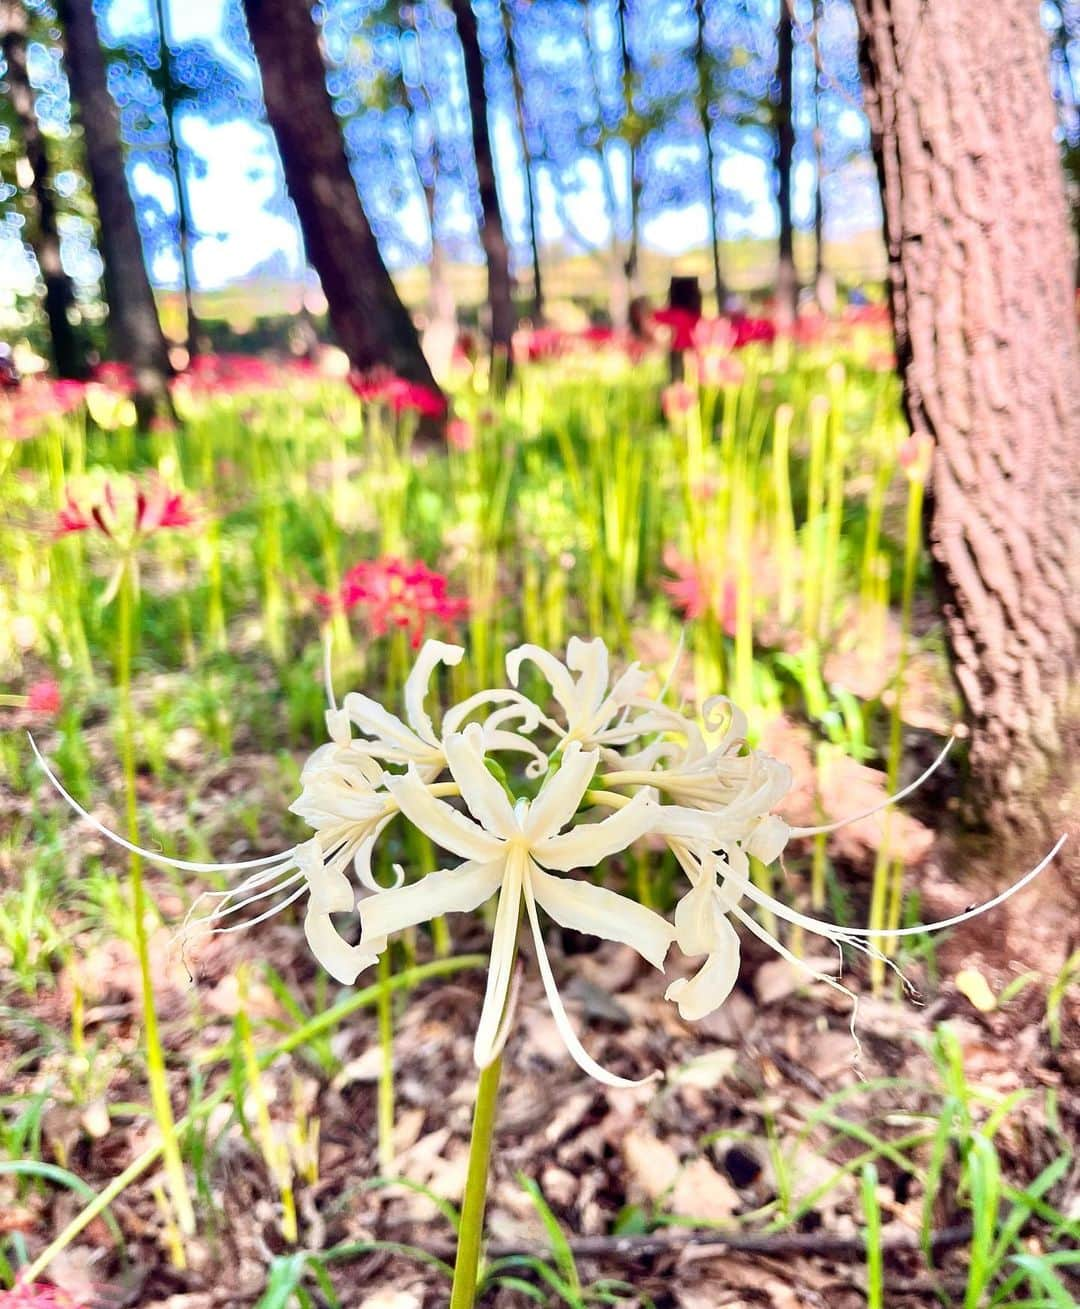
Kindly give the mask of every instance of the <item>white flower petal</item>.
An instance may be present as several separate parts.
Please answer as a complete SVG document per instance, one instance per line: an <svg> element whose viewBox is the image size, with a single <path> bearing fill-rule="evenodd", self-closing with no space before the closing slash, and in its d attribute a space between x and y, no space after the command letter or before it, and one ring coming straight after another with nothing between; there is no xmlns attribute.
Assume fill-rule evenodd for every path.
<svg viewBox="0 0 1080 1309"><path fill-rule="evenodd" d="M558 770L545 781L539 793L530 806L524 829L534 843L554 836L571 821L576 813L597 765L599 752L582 750L579 742L573 741L568 744L562 756Z"/></svg>
<svg viewBox="0 0 1080 1309"><path fill-rule="evenodd" d="M525 902L534 940L538 964L551 1011L558 1030L572 1058L584 1071L597 1080L612 1087L625 1088L640 1086L656 1079L661 1074L657 1073L636 1081L623 1078L611 1073L596 1062L584 1049L574 1031L562 1003L547 954L536 909L536 902L530 886L531 877L527 875L524 885Z"/></svg>
<svg viewBox="0 0 1080 1309"><path fill-rule="evenodd" d="M503 861L484 863L467 862L456 868L436 870L425 875L415 882L371 895L361 900L359 906L364 940L386 937L444 914L454 912L471 912L493 895L503 879Z"/></svg>
<svg viewBox="0 0 1080 1309"><path fill-rule="evenodd" d="M517 948L524 857L518 850L512 850L507 859L499 868L502 883L493 931L491 953L484 999L480 1018L474 1040L474 1061L479 1068L486 1068L497 1057L505 1040L508 1027L506 1006Z"/></svg>
<svg viewBox="0 0 1080 1309"><path fill-rule="evenodd" d="M392 757L404 756L408 758L429 756L432 749L430 743L423 741L397 717L375 701L360 693L350 692L344 697L342 708L352 722L372 740L368 742L354 742L354 746L360 746L383 758L389 749Z"/></svg>
<svg viewBox="0 0 1080 1309"><path fill-rule="evenodd" d="M717 908L717 891L715 869L706 865L702 870L695 885L680 901L675 910L674 921L679 948L684 954L692 956L706 954L715 949L720 921L725 921Z"/></svg>
<svg viewBox="0 0 1080 1309"><path fill-rule="evenodd" d="M548 681L556 700L569 715L576 703L576 691L574 681L565 665L543 648L532 644L523 644L506 655L506 668L508 677L513 686L517 687L522 662L528 660L534 663Z"/></svg>
<svg viewBox="0 0 1080 1309"><path fill-rule="evenodd" d="M720 936L705 962L693 978L676 980L666 989L665 998L677 1002L680 1015L686 1021L700 1020L721 1006L728 997L738 978L740 961L740 944L737 932L726 918L721 918L722 927Z"/></svg>
<svg viewBox="0 0 1080 1309"><path fill-rule="evenodd" d="M385 947L386 941L362 941L356 945L351 945L342 938L333 924L329 913L319 912L309 905L304 924L305 936L313 955L323 968L336 980L344 984L351 985L359 973L376 962L379 954Z"/></svg>
<svg viewBox="0 0 1080 1309"><path fill-rule="evenodd" d="M561 926L613 941L628 945L655 967L661 970L675 932L671 925L657 913L613 891L586 881L576 881L549 875L534 865L529 871L529 879L536 902Z"/></svg>
<svg viewBox="0 0 1080 1309"><path fill-rule="evenodd" d="M484 757L484 740L482 728L474 724L466 728L464 734L448 735L444 747L450 772L460 788L462 797L473 815L486 831L508 840L518 835L519 829L508 797L503 788L487 768Z"/></svg>
<svg viewBox="0 0 1080 1309"><path fill-rule="evenodd" d="M534 703L518 691L509 689L493 689L476 693L448 709L443 719L443 731L445 735L460 731L470 715L482 706L498 704L505 707L492 715L500 721L510 715L511 711L516 710L515 716L521 717L523 731L533 731L543 719L543 715ZM490 718L480 725L487 728Z"/></svg>
<svg viewBox="0 0 1080 1309"><path fill-rule="evenodd" d="M599 710L607 691L609 678L609 659L606 645L600 637L585 641L575 636L570 638L567 649L567 667L580 674L575 686L575 697L578 714L582 720L592 717Z"/></svg>
<svg viewBox="0 0 1080 1309"><path fill-rule="evenodd" d="M464 647L429 639L424 643L406 680L403 695L408 723L422 740L434 746L438 744L432 721L424 708L424 704L433 672L440 663L452 666L459 664L464 654Z"/></svg>
<svg viewBox="0 0 1080 1309"><path fill-rule="evenodd" d="M779 856L787 845L790 833L788 825L776 815L767 815L757 823L744 843L744 847L748 854L767 865L773 863Z"/></svg>
<svg viewBox="0 0 1080 1309"><path fill-rule="evenodd" d="M387 776L386 785L407 818L443 848L468 859L484 863L500 857L503 843L444 801L432 797L412 764L406 773L395 777Z"/></svg>
<svg viewBox="0 0 1080 1309"><path fill-rule="evenodd" d="M567 833L534 843L531 851L537 862L545 867L562 871L594 867L610 855L626 848L652 828L657 814L665 807L654 804L644 793L639 793L626 806L599 822L582 824Z"/></svg>
<svg viewBox="0 0 1080 1309"><path fill-rule="evenodd" d="M296 864L306 877L310 891L310 907L317 913L348 912L355 907L355 892L347 876L341 870L339 860L328 866L324 861L323 853L317 841L312 840L299 847L296 853Z"/></svg>

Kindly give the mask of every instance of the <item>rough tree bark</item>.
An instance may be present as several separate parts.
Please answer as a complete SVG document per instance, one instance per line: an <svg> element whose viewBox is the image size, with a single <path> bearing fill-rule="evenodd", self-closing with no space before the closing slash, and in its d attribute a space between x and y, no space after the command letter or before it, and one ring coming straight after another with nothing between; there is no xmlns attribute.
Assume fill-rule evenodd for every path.
<svg viewBox="0 0 1080 1309"><path fill-rule="evenodd" d="M318 32L307 0L243 0L247 21L261 73L266 110L280 150L287 188L296 207L308 256L320 278L335 336L357 373L389 369L399 376L438 391L414 325L388 273L362 206L344 149L339 123L330 99Z"/></svg>
<svg viewBox="0 0 1080 1309"><path fill-rule="evenodd" d="M1075 770L1078 633L1080 629L1080 360L1073 293L1072 247L1047 74L1047 45L1031 0L999 0L989 7L958 4L953 0L855 0L860 23L862 72L882 190L891 300L907 412L914 434L934 442L927 529L955 672L973 726L970 761L977 793L994 823L1025 824L1068 786L1069 753Z"/></svg>
<svg viewBox="0 0 1080 1309"><path fill-rule="evenodd" d="M27 68L27 12L21 0L0 0L0 43L4 56L11 104L19 123L26 160L31 176L27 205L30 212L30 237L45 288L44 306L49 325L54 365L59 377L78 378L83 373L83 359L77 334L69 318L69 311L75 303L72 284L62 266L56 209L51 178L51 167L36 111L36 103Z"/></svg>
<svg viewBox="0 0 1080 1309"><path fill-rule="evenodd" d="M797 315L798 283L794 259L792 203L792 169L795 139L793 112L793 74L794 40L792 0L781 0L777 32L777 70L774 115L776 139L775 152L779 217L778 261L776 283L777 322L780 327L791 327Z"/></svg>
<svg viewBox="0 0 1080 1309"><path fill-rule="evenodd" d="M99 215L99 246L104 265L110 339L116 356L131 367L136 382L136 406L143 421L160 408L170 408L166 383L171 371L167 349L144 259L134 205L128 188L117 107L108 89L106 62L99 41L92 0L59 0L57 9L65 30L68 75L83 131L88 169Z"/></svg>
<svg viewBox="0 0 1080 1309"><path fill-rule="evenodd" d="M624 108L624 130L628 153L628 171L630 207L629 242L625 266L628 299L632 307L640 294L639 271L640 205L643 186L639 165L640 136L642 128L633 102L634 72L629 42L627 0L617 0L617 27Z"/></svg>
<svg viewBox="0 0 1080 1309"><path fill-rule="evenodd" d="M463 54L469 102L473 145L481 209L481 240L487 261L491 344L494 350L505 356L506 362L510 366L514 318L508 244L502 223L491 144L483 57L480 49L476 17L470 0L452 0L452 8Z"/></svg>

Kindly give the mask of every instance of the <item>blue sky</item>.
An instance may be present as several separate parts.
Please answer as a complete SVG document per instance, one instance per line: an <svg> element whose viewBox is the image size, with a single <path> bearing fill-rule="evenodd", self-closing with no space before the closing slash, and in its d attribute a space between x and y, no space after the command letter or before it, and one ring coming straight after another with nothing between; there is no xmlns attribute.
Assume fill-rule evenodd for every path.
<svg viewBox="0 0 1080 1309"><path fill-rule="evenodd" d="M276 273L300 277L303 271L302 244L290 206L285 199L279 161L269 128L254 118L234 117L220 121L186 108L177 117L181 142L199 162L198 170L189 171L188 196L197 239L192 254L198 285L212 289L246 277L272 261ZM758 139L756 147L721 146L717 172L721 186L739 201L725 210L724 236L771 236L777 226L771 168ZM878 221L876 182L865 153L830 176L826 192L828 235L838 237L868 228ZM254 85L253 68L226 38L227 0L166 0L168 26L174 47L199 38L208 41L239 77ZM493 113L492 131L503 204L512 239L521 247L525 240L525 194L516 126L510 114L497 108ZM708 231L706 204L699 201L646 215L641 229L644 245L673 256L705 244ZM574 169L572 192L563 201L573 226L600 247L611 238L597 159L583 156ZM153 37L157 30L153 0L107 0L102 9L103 34L108 43ZM128 173L136 199L172 216L177 208L172 179L148 158L132 152ZM13 228L0 229L0 287L30 289L34 271ZM550 171L539 170L539 229L544 244L568 244ZM414 246L425 246L429 227L418 184L392 215L395 224ZM439 223L480 256L474 240L476 219L463 190L443 205ZM94 276L96 267L84 229L69 223L65 241L65 261L78 281ZM796 222L809 224L813 204L814 164L804 156L796 165L794 187ZM855 108L839 105L830 129L854 151L866 144L865 122ZM153 279L161 285L177 285L181 274L175 243L159 242L150 259ZM626 154L618 142L608 146L618 208L628 207ZM657 162L676 149L686 169L703 169L702 144L690 142L658 151ZM388 261L399 266L404 261L394 248L387 248ZM38 65L44 77L48 60L38 51ZM464 113L463 95L449 109ZM598 44L611 40L600 28Z"/></svg>

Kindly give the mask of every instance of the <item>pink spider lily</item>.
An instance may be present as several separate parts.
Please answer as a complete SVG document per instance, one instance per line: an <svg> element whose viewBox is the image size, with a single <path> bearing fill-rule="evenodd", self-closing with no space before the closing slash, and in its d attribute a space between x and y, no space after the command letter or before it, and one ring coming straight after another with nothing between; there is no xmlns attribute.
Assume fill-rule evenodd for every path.
<svg viewBox="0 0 1080 1309"><path fill-rule="evenodd" d="M734 636L736 623L737 589L732 578L682 556L672 545L664 551L663 564L676 576L662 581L663 588L686 620L696 620L711 614L727 635Z"/></svg>
<svg viewBox="0 0 1080 1309"><path fill-rule="evenodd" d="M119 490L109 481L105 482L99 499L77 498L69 491L64 506L57 515L55 535L60 537L94 530L117 544L131 546L139 539L160 530L189 527L196 521L192 511L181 493L172 492L156 479L146 484L131 481L121 484Z"/></svg>
<svg viewBox="0 0 1080 1309"><path fill-rule="evenodd" d="M320 596L319 601L329 610L336 606L345 611L361 610L372 636L382 636L393 630L408 631L411 647L417 650L423 642L429 625L433 623L445 630L452 630L467 612L468 604L466 598L450 595L448 577L419 562L407 562L395 557L386 557L376 560L360 561L345 574L336 597Z"/></svg>

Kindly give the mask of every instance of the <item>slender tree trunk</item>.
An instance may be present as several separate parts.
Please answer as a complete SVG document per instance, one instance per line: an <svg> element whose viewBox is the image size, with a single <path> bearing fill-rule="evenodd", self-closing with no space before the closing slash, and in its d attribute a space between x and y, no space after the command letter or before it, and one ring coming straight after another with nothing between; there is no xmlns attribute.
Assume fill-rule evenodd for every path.
<svg viewBox="0 0 1080 1309"><path fill-rule="evenodd" d="M999 0L991 6L958 5L952 0L857 0L863 77L882 189L892 308L907 411L914 435L934 443L927 526L955 672L973 727L970 761L977 794L993 822L1031 822L1031 808L1045 812L1076 766L1077 663L1080 616L1080 370L1072 274L1073 252L1047 76L1047 44L1030 0Z"/></svg>
<svg viewBox="0 0 1080 1309"><path fill-rule="evenodd" d="M326 72L308 0L243 0L247 21L261 73L266 110L280 150L287 188L296 207L308 256L320 278L335 336L357 372L387 369L408 380L438 390L412 321L390 277L362 207L345 152L340 127L326 87Z"/></svg>
<svg viewBox="0 0 1080 1309"><path fill-rule="evenodd" d="M33 247L45 287L44 305L50 331L54 364L58 376L68 378L79 377L83 370L83 359L77 335L68 314L74 303L72 284L63 267L49 160L36 111L36 104L27 69L27 14L21 0L0 0L0 31L11 103L20 127L26 159L32 179L27 204L31 211L30 229Z"/></svg>
<svg viewBox="0 0 1080 1309"><path fill-rule="evenodd" d="M712 124L710 112L712 93L711 79L705 41L705 27L706 21L705 0L695 0L696 31L695 58L698 81L698 110L704 141L707 172L709 208L709 227L714 276L714 289L718 314L723 312L726 295L726 291L720 260L717 206L718 201L715 171L715 158L712 135Z"/></svg>
<svg viewBox="0 0 1080 1309"><path fill-rule="evenodd" d="M777 30L777 68L775 113L777 188L779 219L778 260L776 284L777 319L779 327L791 327L797 315L798 299L798 282L794 259L794 230L792 212L792 169L795 139L793 112L793 71L794 41L792 0L780 0L780 12Z"/></svg>
<svg viewBox="0 0 1080 1309"><path fill-rule="evenodd" d="M505 357L506 367L510 368L514 317L508 243L505 235L499 202L490 136L487 94L485 85L484 64L479 44L476 16L469 0L452 0L452 7L463 55L469 102L473 145L481 209L481 239L487 262L491 344L494 351Z"/></svg>
<svg viewBox="0 0 1080 1309"><path fill-rule="evenodd" d="M630 221L629 244L625 267L628 300L632 304L640 295L639 270L639 225L642 184L638 166L638 125L633 100L633 68L628 39L627 0L617 0L617 23L623 93L625 137L628 149L628 171L630 206Z"/></svg>
<svg viewBox="0 0 1080 1309"><path fill-rule="evenodd" d="M88 168L99 215L99 246L105 268L106 297L109 305L109 334L115 354L133 370L140 419L145 421L159 408L170 408L166 383L172 371L145 263L133 200L128 188L117 107L108 89L106 63L99 41L92 0L59 0L57 8L65 29L68 73L83 132Z"/></svg>
<svg viewBox="0 0 1080 1309"><path fill-rule="evenodd" d="M155 10L158 29L162 76L163 110L166 122L169 159L177 194L178 235L185 316L186 348L191 358L198 353L200 328L194 304L194 288L195 278L192 251L192 228L187 188L176 125L176 111L177 101L171 49L168 37L166 8L168 0L155 0Z"/></svg>
<svg viewBox="0 0 1080 1309"><path fill-rule="evenodd" d="M543 320L543 302L542 275L539 244L536 192L534 174L534 162L528 140L523 87L514 39L512 9L514 0L501 0L503 15L508 64L511 75L515 106L516 122L521 145L526 194L527 221L529 233L533 275L533 321L538 324Z"/></svg>
<svg viewBox="0 0 1080 1309"><path fill-rule="evenodd" d="M625 330L629 322L629 306L630 296L619 251L618 216L615 190L611 167L606 148L606 130L601 104L590 18L591 6L588 0L584 0L582 11L584 54L590 78L593 102L596 106L599 131L598 164L601 175L605 207L611 230L609 253L610 280L609 305L612 323L617 330Z"/></svg>
<svg viewBox="0 0 1080 1309"><path fill-rule="evenodd" d="M814 217L814 245L815 253L814 286L815 299L820 309L831 314L835 308L835 282L825 265L824 210L824 187L825 165L824 133L821 117L821 103L823 91L822 69L823 65L820 45L823 20L823 0L814 0L811 39L815 70L813 94L814 121L813 138L815 166Z"/></svg>

